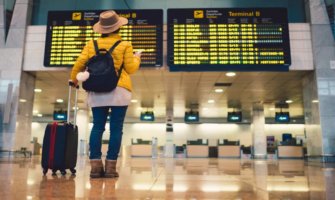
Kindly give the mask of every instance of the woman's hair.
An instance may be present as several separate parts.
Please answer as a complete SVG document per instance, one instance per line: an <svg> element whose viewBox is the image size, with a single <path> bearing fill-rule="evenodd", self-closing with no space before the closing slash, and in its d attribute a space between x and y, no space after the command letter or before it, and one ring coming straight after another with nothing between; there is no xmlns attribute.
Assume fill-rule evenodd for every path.
<svg viewBox="0 0 335 200"><path fill-rule="evenodd" d="M120 28L115 31L110 33L105 34L101 34L101 36L102 38L107 37L112 34L116 34L119 33L120 29Z"/></svg>

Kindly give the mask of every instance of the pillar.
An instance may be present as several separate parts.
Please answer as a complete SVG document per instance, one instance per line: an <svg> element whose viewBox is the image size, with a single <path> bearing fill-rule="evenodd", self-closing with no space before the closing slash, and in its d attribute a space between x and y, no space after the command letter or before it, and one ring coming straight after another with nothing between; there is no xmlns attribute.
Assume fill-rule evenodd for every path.
<svg viewBox="0 0 335 200"><path fill-rule="evenodd" d="M304 109L305 123L307 150L307 155L311 157L318 156L322 155L322 138L320 122L319 104L315 101L312 100L318 100L318 94L316 80L315 72L312 73L303 78L303 97Z"/></svg>
<svg viewBox="0 0 335 200"><path fill-rule="evenodd" d="M253 152L253 154L254 158L259 159L265 159L267 156L267 152L266 145L267 147L266 140L266 136L264 128L265 126L265 122L264 109L262 104L255 104L253 105L252 116L252 128L253 126L252 132Z"/></svg>
<svg viewBox="0 0 335 200"><path fill-rule="evenodd" d="M174 144L173 124L173 111L172 109L168 109L166 113L167 118L166 123L166 134L165 149L164 153L166 154L164 156L169 158L173 158L174 156L175 147Z"/></svg>
<svg viewBox="0 0 335 200"><path fill-rule="evenodd" d="M20 84L19 91L19 102L18 109L16 115L17 115L16 126L15 141L14 145L15 149L19 149L21 147L26 147L26 148L30 147L31 131L31 127L33 116L32 117L33 109L34 95L35 77L34 75L26 72L21 72Z"/></svg>
<svg viewBox="0 0 335 200"><path fill-rule="evenodd" d="M24 47L26 31L27 26L31 19L32 5L32 0L16 0L13 12L13 14L7 37L5 37L4 8L4 1L0 0L0 149L12 150L16 150L22 147L28 148L30 145L31 125L32 116L31 118L32 109L34 82L34 76L30 74L22 72Z"/></svg>
<svg viewBox="0 0 335 200"><path fill-rule="evenodd" d="M306 3L306 8L308 15L308 19L311 25L312 45L315 70L314 77L310 77L308 78L314 82L313 86L311 86L305 82L304 90L308 90L308 87L315 87L317 92L308 95L308 91L304 92L304 106L308 113L306 115L309 119L306 120L306 132L308 139L308 153L312 156L316 156L321 158L320 160L324 162L335 162L335 117L335 108L334 104L335 100L335 70L330 68L335 59L334 36L333 36L324 0L308 0ZM316 106L311 105L309 101L313 101L317 103Z"/></svg>

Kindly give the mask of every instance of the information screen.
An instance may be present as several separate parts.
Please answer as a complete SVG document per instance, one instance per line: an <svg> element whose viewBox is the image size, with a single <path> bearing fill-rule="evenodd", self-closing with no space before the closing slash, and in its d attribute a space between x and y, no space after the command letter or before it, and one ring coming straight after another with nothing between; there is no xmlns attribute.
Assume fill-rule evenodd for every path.
<svg viewBox="0 0 335 200"><path fill-rule="evenodd" d="M83 48L89 40L99 38L100 34L93 32L92 26L99 21L99 15L103 10L98 11L49 11L48 16L45 51L44 62L44 66L49 67L68 66L72 66L81 52ZM142 49L141 66L162 66L163 60L162 44L163 38L163 10L115 10L119 15L128 19L128 24L124 26L120 29L120 33L122 40L131 42L133 46L134 52Z"/></svg>
<svg viewBox="0 0 335 200"><path fill-rule="evenodd" d="M168 64L171 71L271 71L287 71L290 64L291 64L287 12L286 8L222 8L218 9L168 9Z"/></svg>

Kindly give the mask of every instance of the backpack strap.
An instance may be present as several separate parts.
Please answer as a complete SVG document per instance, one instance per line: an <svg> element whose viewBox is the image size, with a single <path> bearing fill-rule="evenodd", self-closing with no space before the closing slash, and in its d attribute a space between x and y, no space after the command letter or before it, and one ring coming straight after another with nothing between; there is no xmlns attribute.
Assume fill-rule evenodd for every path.
<svg viewBox="0 0 335 200"><path fill-rule="evenodd" d="M111 54L116 47L121 43L121 40L117 40L119 41L116 41L112 47L107 51Z"/></svg>
<svg viewBox="0 0 335 200"><path fill-rule="evenodd" d="M123 66L124 68L123 62L118 72L118 78L120 78L122 72Z"/></svg>
<svg viewBox="0 0 335 200"><path fill-rule="evenodd" d="M119 40L117 41L116 41L112 47L107 51L111 54L116 47L123 41ZM123 62L119 70L118 71L118 78L120 78L122 72L123 66L124 68Z"/></svg>
<svg viewBox="0 0 335 200"><path fill-rule="evenodd" d="M93 40L95 51L97 56L99 54L99 50L97 42L97 40Z"/></svg>

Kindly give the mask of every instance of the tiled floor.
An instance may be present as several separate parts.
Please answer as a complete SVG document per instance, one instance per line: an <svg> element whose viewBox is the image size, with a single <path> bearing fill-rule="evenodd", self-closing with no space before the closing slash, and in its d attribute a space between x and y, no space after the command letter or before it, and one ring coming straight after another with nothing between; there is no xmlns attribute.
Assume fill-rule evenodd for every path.
<svg viewBox="0 0 335 200"><path fill-rule="evenodd" d="M329 168L307 165L301 160L282 160L278 161L221 159L175 159L127 158L120 158L118 164L120 175L119 179L89 179L89 161L84 157L79 157L77 167L77 174L74 178L68 174L64 177L59 174L53 177L50 172L43 177L40 162L40 157L33 157L33 159L16 158L12 160L1 158L0 163L0 199L20 200L29 199L145 199L219 199L250 200L255 199L268 200L281 199L285 200L294 199L312 200L335 199L335 168Z"/></svg>

